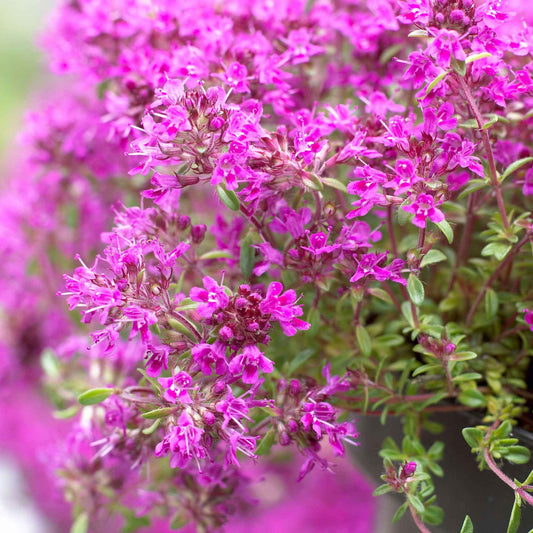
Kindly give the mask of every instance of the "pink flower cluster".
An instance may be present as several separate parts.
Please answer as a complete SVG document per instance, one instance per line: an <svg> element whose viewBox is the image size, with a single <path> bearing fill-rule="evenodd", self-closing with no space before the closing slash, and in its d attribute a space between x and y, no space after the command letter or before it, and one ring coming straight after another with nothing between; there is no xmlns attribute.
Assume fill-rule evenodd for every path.
<svg viewBox="0 0 533 533"><path fill-rule="evenodd" d="M339 457L358 436L353 420L343 417L367 367L379 365L360 344L355 349L331 341L337 333L362 329L365 302L377 297L404 313L400 300L408 301L414 327L419 325L412 279L419 277L424 260L462 218L492 201L506 229L510 228L503 195L516 204L533 193L533 117L525 111L533 102L530 56L533 40L529 27L517 24L500 2L477 3L470 0L328 0L130 1L84 0L60 4L45 41L54 71L74 76L69 94L30 116L23 141L28 150L26 179L12 182L2 201L4 224L0 244L7 265L0 281L6 333L2 338L0 372L8 376L50 347L54 353L46 382L62 412L77 416L62 464L63 486L79 518L87 515L96 531L109 508L136 509L135 520L161 513L173 521L192 520L204 531L219 529L240 504L249 500L241 460L267 453L273 445L296 448L306 459L299 478L317 465L327 470L332 465L320 452L325 440ZM87 327L79 331L53 298L58 290ZM468 214L460 203L465 193L484 188L484 195L470 196ZM403 482L414 475L416 463L408 462L402 472ZM524 163L506 175L504 170L520 158ZM397 242L400 226L410 235ZM71 266L75 252L81 266Z"/></svg>

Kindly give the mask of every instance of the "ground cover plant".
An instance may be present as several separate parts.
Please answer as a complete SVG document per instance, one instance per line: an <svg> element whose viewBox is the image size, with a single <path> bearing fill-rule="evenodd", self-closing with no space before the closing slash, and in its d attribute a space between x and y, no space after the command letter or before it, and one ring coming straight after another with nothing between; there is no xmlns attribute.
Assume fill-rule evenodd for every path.
<svg viewBox="0 0 533 533"><path fill-rule="evenodd" d="M478 412L479 424L462 431L480 467L490 469L516 494L508 531L517 531L521 505L533 505L533 475L516 481L505 474L505 462L528 463L530 452L511 434L516 425L530 429L533 302L531 197L533 190L531 31L523 6L493 1L266 1L63 1L44 39L53 70L64 75L60 94L52 94L27 120L23 146L2 194L4 276L0 280L3 315L2 374L9 383L31 378L32 361L41 361L44 385L59 418L71 419L71 432L52 462L73 512L74 532L98 531L119 515L127 532L162 518L175 529L193 523L198 531L215 531L251 500L243 464L283 448L303 457L299 480L314 468L334 470L334 462L321 452L325 442L340 456L364 439L353 422L360 413L402 418L405 436L400 443L388 437L379 453L384 460L383 481L376 494L395 491L406 497L394 520L407 513L423 533L443 519L432 485L444 450L432 412ZM422 431L436 435L429 449L420 444ZM462 531L473 531L468 516Z"/></svg>

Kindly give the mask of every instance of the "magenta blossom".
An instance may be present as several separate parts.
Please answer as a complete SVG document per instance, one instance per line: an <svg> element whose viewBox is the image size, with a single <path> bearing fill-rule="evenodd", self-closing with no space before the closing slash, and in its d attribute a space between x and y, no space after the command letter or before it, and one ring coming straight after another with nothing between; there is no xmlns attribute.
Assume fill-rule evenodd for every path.
<svg viewBox="0 0 533 533"><path fill-rule="evenodd" d="M274 363L269 359L265 357L263 352L262 352L255 346L247 346L243 348L242 353L234 357L229 364L229 370L234 376L238 376L242 374L241 378L244 383L251 384L256 383L259 378L259 370L266 373L272 373Z"/></svg>
<svg viewBox="0 0 533 533"><path fill-rule="evenodd" d="M217 309L226 307L229 302L229 297L225 292L223 286L218 284L214 279L208 276L205 276L202 281L205 288L192 287L190 291L190 298L194 301L199 303L197 311L200 316L206 318L210 318Z"/></svg>
<svg viewBox="0 0 533 533"><path fill-rule="evenodd" d="M401 207L406 211L415 215L412 221L414 225L421 228L425 228L427 218L436 224L443 221L445 217L441 210L434 206L434 198L427 194L420 194L411 205Z"/></svg>

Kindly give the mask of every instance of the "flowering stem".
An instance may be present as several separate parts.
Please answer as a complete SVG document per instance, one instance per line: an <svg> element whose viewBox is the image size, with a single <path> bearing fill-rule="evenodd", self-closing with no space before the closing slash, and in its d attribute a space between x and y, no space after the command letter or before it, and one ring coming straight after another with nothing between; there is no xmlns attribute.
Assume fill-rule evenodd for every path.
<svg viewBox="0 0 533 533"><path fill-rule="evenodd" d="M495 270L491 276L484 285L477 296L471 309L468 314L466 321L466 325L469 327L476 311L486 291L492 284L498 276L512 260L519 251L530 239L530 236L528 232L523 238L505 258Z"/></svg>
<svg viewBox="0 0 533 533"><path fill-rule="evenodd" d="M392 251L395 257L398 257L398 253L396 241L394 233L394 230L392 218L392 214L393 206L389 205L387 209L387 227L391 244Z"/></svg>
<svg viewBox="0 0 533 533"><path fill-rule="evenodd" d="M494 474L517 493L525 501L530 505L533 506L533 496L527 492L508 477L498 466L495 462L490 453L488 443L487 444L483 451L485 461ZM497 428L501 421L497 420L490 428L485 439L485 443L489 440L491 433Z"/></svg>
<svg viewBox="0 0 533 533"><path fill-rule="evenodd" d="M419 229L419 234L418 239L417 248L421 250L423 247L425 242L426 232L426 228L424 227Z"/></svg>
<svg viewBox="0 0 533 533"><path fill-rule="evenodd" d="M489 167L491 182L493 190L496 196L498 206L505 230L509 228L509 223L501 191L501 187L498 178L493 154L492 152L488 130L483 128L485 124L482 115L466 82L462 76L455 74L455 78L459 83L471 110L478 125L478 128L481 134L484 147Z"/></svg>
<svg viewBox="0 0 533 533"><path fill-rule="evenodd" d="M501 480L516 492L525 501L530 505L533 506L533 495L529 494L515 483L507 476L501 471L493 459L486 447L484 450L484 457L485 461L494 474L496 474L499 478Z"/></svg>
<svg viewBox="0 0 533 533"><path fill-rule="evenodd" d="M420 532L425 533L431 533L429 529L424 525L416 511L410 502L408 502L410 512L413 519Z"/></svg>
<svg viewBox="0 0 533 533"><path fill-rule="evenodd" d="M457 272L460 266L464 261L466 253L470 248L469 244L471 239L474 220L474 205L475 203L474 198L475 194L471 194L469 198L465 224L452 274L450 280L447 291L448 294L453 287L457 276Z"/></svg>

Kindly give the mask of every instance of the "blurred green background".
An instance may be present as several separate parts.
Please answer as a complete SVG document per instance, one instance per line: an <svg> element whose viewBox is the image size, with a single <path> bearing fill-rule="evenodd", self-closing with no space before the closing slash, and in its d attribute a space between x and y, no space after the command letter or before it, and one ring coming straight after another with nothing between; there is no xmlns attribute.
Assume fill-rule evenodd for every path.
<svg viewBox="0 0 533 533"><path fill-rule="evenodd" d="M46 70L46 61L43 53L39 49L37 41L44 28L47 17L56 2L52 0L0 0L0 158L4 159L8 154L8 147L12 146L16 135L20 130L22 123L24 110L29 104L31 95L35 93L47 77Z"/></svg>

